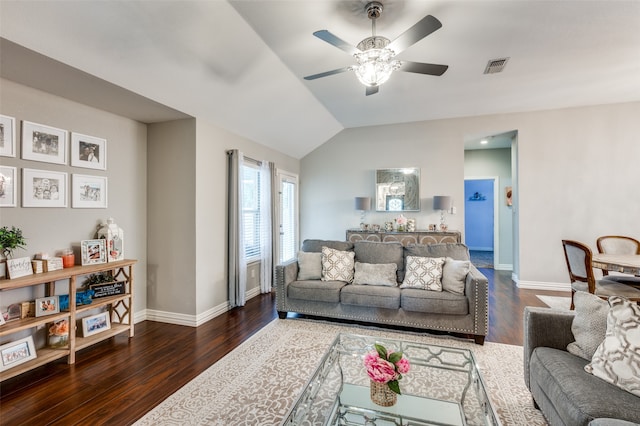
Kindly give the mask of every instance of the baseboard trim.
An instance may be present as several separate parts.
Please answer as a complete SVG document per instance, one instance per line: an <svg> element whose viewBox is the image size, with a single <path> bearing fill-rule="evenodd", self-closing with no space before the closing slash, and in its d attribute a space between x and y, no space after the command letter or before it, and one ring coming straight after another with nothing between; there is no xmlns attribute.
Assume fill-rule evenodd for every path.
<svg viewBox="0 0 640 426"><path fill-rule="evenodd" d="M222 314L230 310L231 308L228 301L197 315L186 314L171 312L147 309L142 313L137 313L133 316L135 322L146 320L184 326L197 327ZM260 294L260 287L248 290L246 293L246 300L250 299Z"/></svg>
<svg viewBox="0 0 640 426"><path fill-rule="evenodd" d="M554 291L562 291L566 292L571 290L570 284L566 283L540 282L532 281L517 281L517 287L521 289L547 290Z"/></svg>

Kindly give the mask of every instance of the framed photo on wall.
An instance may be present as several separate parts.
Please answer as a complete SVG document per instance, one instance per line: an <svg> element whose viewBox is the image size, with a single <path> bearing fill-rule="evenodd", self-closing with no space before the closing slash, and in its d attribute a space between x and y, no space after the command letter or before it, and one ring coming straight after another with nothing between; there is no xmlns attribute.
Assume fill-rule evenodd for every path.
<svg viewBox="0 0 640 426"><path fill-rule="evenodd" d="M95 239L91 240L81 240L81 264L83 265L100 264L107 263L106 243L106 239Z"/></svg>
<svg viewBox="0 0 640 426"><path fill-rule="evenodd" d="M107 177L82 175L78 174L72 174L72 208L107 208Z"/></svg>
<svg viewBox="0 0 640 426"><path fill-rule="evenodd" d="M0 371L4 371L33 359L37 357L32 335L0 346Z"/></svg>
<svg viewBox="0 0 640 426"><path fill-rule="evenodd" d="M68 132L64 130L23 120L22 123L22 159L61 164L67 164L66 155L66 151Z"/></svg>
<svg viewBox="0 0 640 426"><path fill-rule="evenodd" d="M16 143L15 122L15 118L3 115L0 115L0 156L11 157L16 157Z"/></svg>
<svg viewBox="0 0 640 426"><path fill-rule="evenodd" d="M4 166L0 166L0 207L16 207L16 202L17 198L16 191L16 181L17 171L16 167Z"/></svg>
<svg viewBox="0 0 640 426"><path fill-rule="evenodd" d="M89 168L91 169L106 170L107 143L106 139L98 138L99 137L89 136L73 132L71 138L71 165L77 167Z"/></svg>
<svg viewBox="0 0 640 426"><path fill-rule="evenodd" d="M67 173L42 170L29 169L23 168L22 185L23 190L22 197L22 207L67 207L67 196L66 192L67 184Z"/></svg>

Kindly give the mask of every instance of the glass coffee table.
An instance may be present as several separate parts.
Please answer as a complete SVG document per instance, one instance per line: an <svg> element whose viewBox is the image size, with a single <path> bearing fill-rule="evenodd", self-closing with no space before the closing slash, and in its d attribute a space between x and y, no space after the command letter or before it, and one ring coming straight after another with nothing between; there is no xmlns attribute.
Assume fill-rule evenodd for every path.
<svg viewBox="0 0 640 426"><path fill-rule="evenodd" d="M368 426L405 425L501 425L488 397L486 388L471 350L350 334L339 334L322 359L319 366L284 420L281 425L364 425ZM374 343L382 344L390 351L402 351L411 363L411 369L400 382L401 391L396 404L390 407L379 406L371 401L369 382L363 363L363 354L374 350Z"/></svg>

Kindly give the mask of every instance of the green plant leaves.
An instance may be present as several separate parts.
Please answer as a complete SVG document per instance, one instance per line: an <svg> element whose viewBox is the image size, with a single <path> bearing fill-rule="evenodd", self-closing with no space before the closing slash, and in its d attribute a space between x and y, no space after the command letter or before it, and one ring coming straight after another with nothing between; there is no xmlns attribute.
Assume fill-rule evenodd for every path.
<svg viewBox="0 0 640 426"><path fill-rule="evenodd" d="M401 393L398 380L395 380L388 382L388 385L391 390L395 393L401 395Z"/></svg>

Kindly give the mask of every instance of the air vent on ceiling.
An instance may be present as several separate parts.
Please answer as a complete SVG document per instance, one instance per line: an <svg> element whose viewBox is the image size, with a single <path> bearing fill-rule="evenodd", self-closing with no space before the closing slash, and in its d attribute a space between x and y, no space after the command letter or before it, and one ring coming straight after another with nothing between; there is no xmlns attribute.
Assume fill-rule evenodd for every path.
<svg viewBox="0 0 640 426"><path fill-rule="evenodd" d="M503 58L491 60L488 62L486 67L483 74L487 74L498 73L502 71L506 65L509 59L508 56L507 58Z"/></svg>

